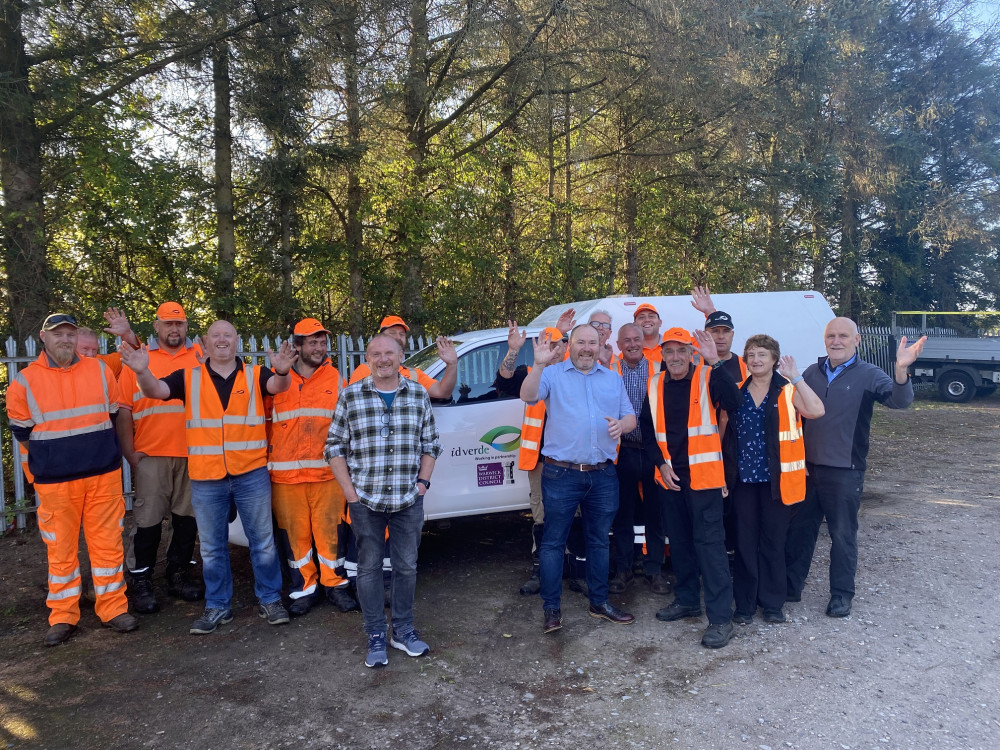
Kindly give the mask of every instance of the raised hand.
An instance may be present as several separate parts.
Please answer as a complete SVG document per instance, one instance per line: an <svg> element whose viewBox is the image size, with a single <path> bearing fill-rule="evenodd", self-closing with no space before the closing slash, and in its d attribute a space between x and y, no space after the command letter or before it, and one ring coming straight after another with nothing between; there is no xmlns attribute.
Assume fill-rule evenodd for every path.
<svg viewBox="0 0 1000 750"><path fill-rule="evenodd" d="M907 347L907 340L906 336L901 336L899 342L896 354L896 366L906 368L913 364L922 351L927 338L923 336L911 345Z"/></svg>
<svg viewBox="0 0 1000 750"><path fill-rule="evenodd" d="M438 336L435 342L438 348L438 356L444 362L446 366L456 365L458 358L457 352L454 345L450 340L443 336Z"/></svg>
<svg viewBox="0 0 1000 750"><path fill-rule="evenodd" d="M109 325L102 330L107 333L124 338L128 336L131 332L131 326L126 315L114 307L109 307L104 316Z"/></svg>
<svg viewBox="0 0 1000 750"><path fill-rule="evenodd" d="M691 293L692 295L691 305L697 310L703 313L706 317L716 310L710 294L709 288L706 286L695 286Z"/></svg>
<svg viewBox="0 0 1000 750"><path fill-rule="evenodd" d="M508 345L509 351L519 352L523 346L527 339L526 330L519 332L516 320L508 320Z"/></svg>
<svg viewBox="0 0 1000 750"><path fill-rule="evenodd" d="M272 369L276 375L282 376L288 374L292 366L298 357L298 353L292 346L288 340L284 340L276 353L267 348L266 353L270 360Z"/></svg>
<svg viewBox="0 0 1000 750"><path fill-rule="evenodd" d="M118 348L122 363L139 375L148 370L149 362L148 348L144 345L140 345L138 348L134 348L122 341Z"/></svg>
<svg viewBox="0 0 1000 750"><path fill-rule="evenodd" d="M552 363L556 358L556 352L550 347L551 339L551 335L546 332L532 341L533 345L534 364L537 366L544 366Z"/></svg>
<svg viewBox="0 0 1000 750"><path fill-rule="evenodd" d="M790 355L783 355L779 361L779 373L788 380L791 381L800 374L797 366L794 357Z"/></svg>
<svg viewBox="0 0 1000 750"><path fill-rule="evenodd" d="M555 326L557 328L565 334L568 334L576 325L576 321L574 317L575 313L574 308L569 308L560 315Z"/></svg>
<svg viewBox="0 0 1000 750"><path fill-rule="evenodd" d="M693 333L695 341L695 346L705 362L710 365L719 360L716 344L712 336L705 331L697 328Z"/></svg>

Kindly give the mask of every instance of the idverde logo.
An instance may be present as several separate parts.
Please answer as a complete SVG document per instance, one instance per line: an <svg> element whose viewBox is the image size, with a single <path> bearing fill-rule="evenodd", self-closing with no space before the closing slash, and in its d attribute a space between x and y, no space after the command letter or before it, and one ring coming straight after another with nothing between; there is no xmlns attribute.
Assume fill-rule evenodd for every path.
<svg viewBox="0 0 1000 750"><path fill-rule="evenodd" d="M486 444L501 452L511 452L517 450L520 446L520 429L512 426L505 425L496 427L487 432L480 438L481 442ZM513 436L513 438L507 442L502 442L498 439L502 436L507 437Z"/></svg>

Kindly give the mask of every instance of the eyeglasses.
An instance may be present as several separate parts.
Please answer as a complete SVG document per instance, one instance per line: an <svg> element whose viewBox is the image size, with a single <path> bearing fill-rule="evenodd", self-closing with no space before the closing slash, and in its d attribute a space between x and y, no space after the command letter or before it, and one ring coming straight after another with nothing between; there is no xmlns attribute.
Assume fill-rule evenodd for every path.
<svg viewBox="0 0 1000 750"><path fill-rule="evenodd" d="M383 438L389 437L390 433L389 425L390 421L390 413L387 409L381 416L381 421L383 425L380 431L380 436Z"/></svg>
<svg viewBox="0 0 1000 750"><path fill-rule="evenodd" d="M594 328L599 330L603 329L611 331L612 327L611 323L598 321L592 321L588 324Z"/></svg>

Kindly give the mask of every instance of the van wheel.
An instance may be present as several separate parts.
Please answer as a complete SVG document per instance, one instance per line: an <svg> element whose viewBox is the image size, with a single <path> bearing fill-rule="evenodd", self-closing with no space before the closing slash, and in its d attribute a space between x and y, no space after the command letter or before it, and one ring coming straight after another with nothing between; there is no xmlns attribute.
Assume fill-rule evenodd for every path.
<svg viewBox="0 0 1000 750"><path fill-rule="evenodd" d="M964 403L970 401L976 393L976 388L971 377L963 371L951 371L942 376L938 382L939 393L943 401L954 403Z"/></svg>

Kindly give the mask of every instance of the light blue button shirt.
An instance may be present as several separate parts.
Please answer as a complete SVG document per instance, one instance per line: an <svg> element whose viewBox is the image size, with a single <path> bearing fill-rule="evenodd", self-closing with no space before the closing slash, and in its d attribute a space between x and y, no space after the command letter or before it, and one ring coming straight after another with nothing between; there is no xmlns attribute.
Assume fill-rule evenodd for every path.
<svg viewBox="0 0 1000 750"><path fill-rule="evenodd" d="M618 419L635 413L628 396L621 376L599 364L587 373L581 372L568 360L546 367L541 376L538 395L546 404L546 416L542 454L557 460L583 464L595 464L616 458L618 441L609 437L607 417Z"/></svg>
<svg viewBox="0 0 1000 750"><path fill-rule="evenodd" d="M830 368L829 356L826 360L824 370L829 384L849 366L857 360L858 356L856 352L850 359L834 368Z"/></svg>

